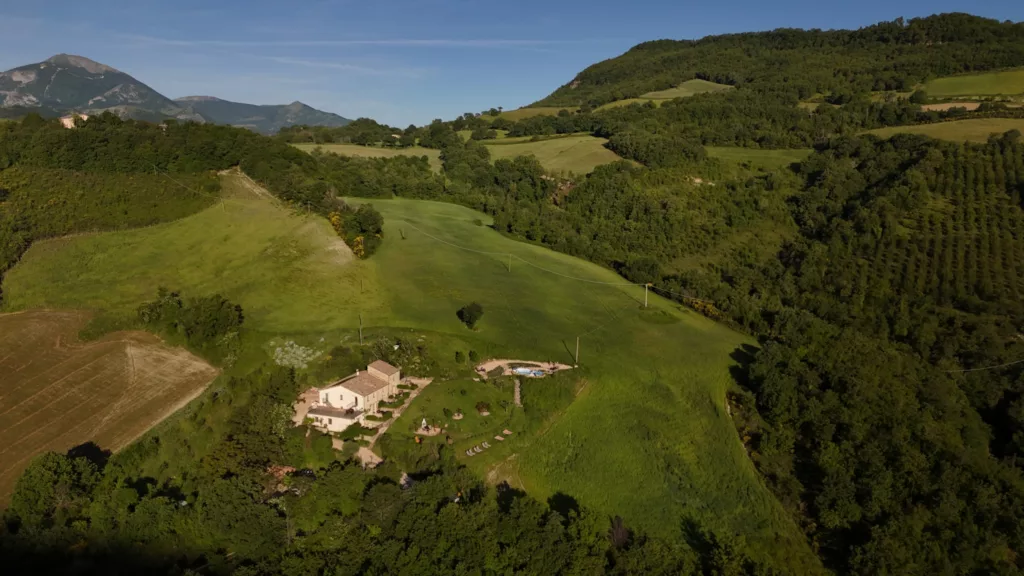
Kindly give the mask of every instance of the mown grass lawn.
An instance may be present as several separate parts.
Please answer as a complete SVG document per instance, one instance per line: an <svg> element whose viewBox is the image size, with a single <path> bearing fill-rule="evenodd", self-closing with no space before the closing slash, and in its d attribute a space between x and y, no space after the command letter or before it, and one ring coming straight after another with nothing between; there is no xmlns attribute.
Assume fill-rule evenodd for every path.
<svg viewBox="0 0 1024 576"><path fill-rule="evenodd" d="M145 229L74 237L35 245L5 279L6 306L15 309L42 307L86 308L130 313L163 285L197 295L219 292L244 306L252 348L287 338L325 351L339 342L355 343L360 315L368 339L382 333L425 339L432 353L451 358L456 350L481 356L572 363L577 336L580 340L580 368L557 378L524 382L524 409L506 414L501 404L512 392L471 380L468 364L454 382L434 382L394 426L392 450L409 441L409 421L452 405L464 407L455 456L486 479L511 482L543 500L560 492L603 514L623 516L628 526L677 539L685 519L746 538L756 554L803 573L818 566L799 530L762 483L739 440L724 405L741 347L754 345L752 339L653 295L649 310L642 310L643 291L597 265L505 238L489 228L486 215L449 204L398 199L372 202L385 217L385 243L367 262L338 259L327 223L301 215L244 189L230 176L225 203L179 221ZM515 439L474 458L465 457L464 446L508 426ZM460 324L455 310L476 300L485 310L475 332ZM491 401L493 425L462 404ZM804 550L791 559L778 557L785 550Z"/></svg>

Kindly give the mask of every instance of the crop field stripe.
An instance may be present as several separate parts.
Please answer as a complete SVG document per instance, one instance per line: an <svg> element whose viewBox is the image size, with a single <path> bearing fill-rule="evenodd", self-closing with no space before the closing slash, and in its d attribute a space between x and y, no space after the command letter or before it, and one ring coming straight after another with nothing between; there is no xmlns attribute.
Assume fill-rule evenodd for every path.
<svg viewBox="0 0 1024 576"><path fill-rule="evenodd" d="M82 382L82 386L76 386L70 388L60 396L48 402L39 408L25 416L20 420L0 430L0 433L7 432L16 428L41 412L53 405L58 404L63 400L70 395L82 392L82 387L95 379L108 375L101 371ZM23 436L16 442L8 442L0 452L1 455L38 433L45 431L44 427L37 427L37 429L27 436ZM99 393L93 393L91 398L100 398L99 405L103 404L102 397L102 393L114 388L118 384L115 380L100 390Z"/></svg>
<svg viewBox="0 0 1024 576"><path fill-rule="evenodd" d="M101 357L93 360L69 373L63 377L50 383L33 393L21 402L26 402L30 401L38 395L43 393L52 387L73 376L79 372L104 359ZM53 367L47 369L47 372L42 373L27 380L21 385L13 389L12 392L16 392L26 385L30 383L37 378L45 377L47 373L72 360L68 359ZM0 415L1 416L18 406L16 405L1 412Z"/></svg>

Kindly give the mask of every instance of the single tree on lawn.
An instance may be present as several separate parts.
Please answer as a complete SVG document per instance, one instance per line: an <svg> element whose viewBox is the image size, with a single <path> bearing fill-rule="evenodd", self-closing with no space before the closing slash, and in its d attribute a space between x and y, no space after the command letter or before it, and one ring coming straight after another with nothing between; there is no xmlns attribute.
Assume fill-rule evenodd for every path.
<svg viewBox="0 0 1024 576"><path fill-rule="evenodd" d="M473 329L483 314L483 307L478 303L472 302L457 311L457 316L468 328Z"/></svg>

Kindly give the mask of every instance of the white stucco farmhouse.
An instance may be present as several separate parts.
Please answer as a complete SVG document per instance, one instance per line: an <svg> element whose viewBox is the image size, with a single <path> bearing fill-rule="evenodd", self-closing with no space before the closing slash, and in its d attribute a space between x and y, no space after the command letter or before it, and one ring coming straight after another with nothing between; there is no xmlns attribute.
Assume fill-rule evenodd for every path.
<svg viewBox="0 0 1024 576"><path fill-rule="evenodd" d="M367 426L365 418L366 414L375 414L379 412L379 404L391 397L397 396L399 392L397 387L401 380L400 369L379 360L368 365L366 372L360 371L317 391L318 397L307 413L307 417L312 418L314 425L326 431L338 432L357 422ZM370 423L371 427L378 423Z"/></svg>

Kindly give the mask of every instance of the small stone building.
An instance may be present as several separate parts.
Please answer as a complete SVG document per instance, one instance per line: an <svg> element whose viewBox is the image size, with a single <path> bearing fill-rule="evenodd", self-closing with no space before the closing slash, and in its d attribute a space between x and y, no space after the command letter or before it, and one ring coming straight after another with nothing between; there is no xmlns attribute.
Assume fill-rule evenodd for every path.
<svg viewBox="0 0 1024 576"><path fill-rule="evenodd" d="M307 413L317 427L333 432L341 431L356 422L366 425L365 415L379 413L379 404L398 395L399 391L397 387L401 380L400 369L380 360L370 363L365 372L359 371L352 375L318 391L319 398L316 403Z"/></svg>
<svg viewBox="0 0 1024 576"><path fill-rule="evenodd" d="M80 120L84 121L89 119L89 115L78 113L72 113L72 114L61 117L60 120L64 128L71 129L76 127L76 122Z"/></svg>

